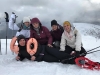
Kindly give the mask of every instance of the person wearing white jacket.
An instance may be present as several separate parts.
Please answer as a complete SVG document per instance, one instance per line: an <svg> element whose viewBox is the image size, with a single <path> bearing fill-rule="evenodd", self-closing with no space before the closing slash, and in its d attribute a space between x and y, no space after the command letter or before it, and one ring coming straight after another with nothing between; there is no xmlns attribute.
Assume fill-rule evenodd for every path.
<svg viewBox="0 0 100 75"><path fill-rule="evenodd" d="M64 51L71 55L75 55L80 56L78 55L82 53L86 53L85 49L82 47L82 41L81 36L78 30L76 30L76 29L69 21L65 21L63 24L64 30L63 34L62 34L60 46L60 51ZM87 54L83 55L85 56Z"/></svg>
<svg viewBox="0 0 100 75"><path fill-rule="evenodd" d="M15 14L11 14L11 16L9 22L9 28L13 30L18 30L16 34L16 36L18 36L22 34L24 36L26 36L24 37L28 40L30 36L30 18L28 17L24 17L22 21L21 22L17 24L14 22L16 18Z"/></svg>

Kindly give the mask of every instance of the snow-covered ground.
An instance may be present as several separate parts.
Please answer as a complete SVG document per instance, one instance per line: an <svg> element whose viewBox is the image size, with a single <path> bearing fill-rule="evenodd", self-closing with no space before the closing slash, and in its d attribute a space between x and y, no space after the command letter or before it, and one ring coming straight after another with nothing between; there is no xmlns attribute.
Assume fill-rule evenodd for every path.
<svg viewBox="0 0 100 75"><path fill-rule="evenodd" d="M10 43L10 38L8 41L8 48L7 55L5 54L6 50L5 47L6 43L5 45L5 41L3 38L1 41L2 46L1 44L2 55L0 55L0 75L88 75L86 74L91 75L100 75L100 71L94 70L93 71L91 70L84 69L79 67L76 65L63 64L59 63L54 63L40 62L36 62L30 61L26 59L23 61L16 61L15 58L16 55L14 54L13 56L12 53L9 47ZM100 26L95 25L95 26L90 24L80 23L75 23L74 26L81 32L82 36L82 41L83 45L86 50L89 50L96 47L100 45L100 39L89 35L87 32L87 31L91 30L95 30L95 32L98 32L98 30L94 28L96 28L100 29ZM85 57L87 57L92 60L95 61L96 61L100 62L100 52L96 52L96 53L89 54Z"/></svg>

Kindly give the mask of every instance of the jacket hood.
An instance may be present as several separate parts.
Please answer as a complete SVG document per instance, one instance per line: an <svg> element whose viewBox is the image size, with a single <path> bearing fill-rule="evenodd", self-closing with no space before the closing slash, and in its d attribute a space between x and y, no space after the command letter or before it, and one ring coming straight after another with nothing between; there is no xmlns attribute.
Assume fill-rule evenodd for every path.
<svg viewBox="0 0 100 75"><path fill-rule="evenodd" d="M40 27L40 29L42 29L42 25L39 19L37 18L32 18L30 28L33 29L34 29L32 25L34 23L39 23Z"/></svg>
<svg viewBox="0 0 100 75"><path fill-rule="evenodd" d="M37 18L32 18L31 23L31 24L36 23L41 23L39 19Z"/></svg>

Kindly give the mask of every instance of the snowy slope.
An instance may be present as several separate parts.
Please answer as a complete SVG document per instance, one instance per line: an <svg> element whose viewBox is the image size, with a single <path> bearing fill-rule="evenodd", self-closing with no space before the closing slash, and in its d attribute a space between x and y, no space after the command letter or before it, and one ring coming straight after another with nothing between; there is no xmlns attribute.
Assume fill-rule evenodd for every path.
<svg viewBox="0 0 100 75"><path fill-rule="evenodd" d="M35 62L27 60L27 59L21 62L22 61L16 61L15 58L16 55L12 55L12 51L11 53L9 46L10 42L10 38L8 41L8 53L9 54L5 55L5 40L1 39L3 40L1 40L2 46L1 45L2 55L0 55L0 75L88 75L86 74L91 75L100 75L100 71L95 71L97 70L91 71L92 70L83 69L75 65L71 65L58 63L54 63L40 62ZM86 50L89 50L100 45L100 39L95 37L94 35L92 36L91 36L87 33L91 30L95 30L96 33L99 33L100 26L95 25L95 26L91 24L79 23L74 23L74 26L80 31L82 35L82 39L83 45ZM87 57L92 60L97 61L99 61L100 63L100 52L95 52L97 53L90 54L85 57Z"/></svg>

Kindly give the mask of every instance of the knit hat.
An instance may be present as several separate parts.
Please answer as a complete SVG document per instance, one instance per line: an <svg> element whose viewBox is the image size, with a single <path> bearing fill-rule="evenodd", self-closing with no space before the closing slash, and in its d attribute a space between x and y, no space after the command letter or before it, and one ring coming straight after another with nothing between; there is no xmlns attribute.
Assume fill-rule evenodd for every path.
<svg viewBox="0 0 100 75"><path fill-rule="evenodd" d="M40 23L40 20L38 18L34 18L31 20L31 24L36 23Z"/></svg>
<svg viewBox="0 0 100 75"><path fill-rule="evenodd" d="M51 22L51 26L55 25L59 25L58 24L56 20L52 20Z"/></svg>
<svg viewBox="0 0 100 75"><path fill-rule="evenodd" d="M63 26L69 25L70 27L71 25L69 21L65 21L63 24Z"/></svg>
<svg viewBox="0 0 100 75"><path fill-rule="evenodd" d="M30 18L28 17L24 17L23 19L23 23L26 22L30 22Z"/></svg>
<svg viewBox="0 0 100 75"><path fill-rule="evenodd" d="M21 39L25 39L26 38L22 35L18 35L20 36L17 36L17 40L18 44Z"/></svg>

